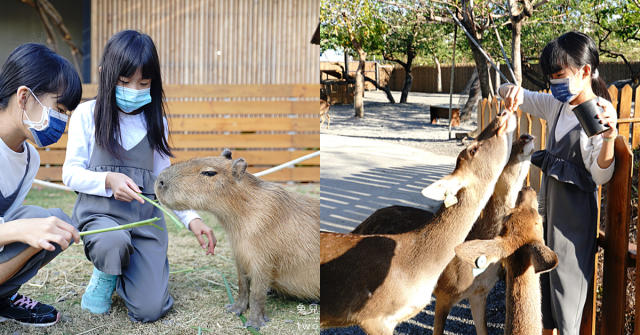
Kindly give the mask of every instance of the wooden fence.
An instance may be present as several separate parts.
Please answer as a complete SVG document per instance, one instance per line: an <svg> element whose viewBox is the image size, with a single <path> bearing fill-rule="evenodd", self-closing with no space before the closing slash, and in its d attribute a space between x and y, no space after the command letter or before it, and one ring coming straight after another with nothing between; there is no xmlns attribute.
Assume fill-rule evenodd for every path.
<svg viewBox="0 0 640 335"><path fill-rule="evenodd" d="M592 335L596 333L596 328L597 270L599 266L603 266L603 278L601 295L602 303L600 309L601 313L600 334L624 334L625 310L627 303L626 291L628 280L626 275L627 267L635 268L635 298L636 306L634 335L640 335L640 310L636 307L640 300L640 262L636 262L636 244L630 244L631 205L631 191L633 164L631 148L636 149L640 146L640 104L632 102L640 100L640 88L634 90L628 85L619 90L614 86L609 87L613 105L618 113L618 127L619 135L615 143L615 169L614 176L605 186L608 190L602 198L602 187L598 189L598 221L600 224L600 201L606 201L606 224L604 233L598 228L597 236L598 244L604 252L604 261L600 265L596 254L593 284L589 291L583 314L581 329L581 335ZM518 124L517 134L528 133L536 136L536 150L544 149L547 135L547 122L517 110ZM503 106L501 101L494 99L490 101L484 99L479 103L478 114L478 123L482 130ZM541 172L537 167L532 166L526 183L539 191L541 182Z"/></svg>
<svg viewBox="0 0 640 335"><path fill-rule="evenodd" d="M195 157L219 155L223 148L231 148L236 158L242 157L246 159L249 165L248 171L254 173L294 159L318 150L320 146L319 133L318 93L320 86L316 84L297 84L295 85L166 85L165 89L170 135L170 142L175 156L172 161L182 161ZM66 133L59 142L44 149L40 149L41 166L36 178L56 182L61 182L61 171L65 156L67 137ZM320 174L319 168L320 160L318 156L290 168L287 168L262 177L267 180L276 181L319 182ZM96 93L97 85L83 85L83 99L92 99Z"/></svg>
<svg viewBox="0 0 640 335"><path fill-rule="evenodd" d="M434 65L417 65L412 67L413 81L411 89L412 92L416 92L437 93L437 88L436 81L437 71ZM617 80L626 79L630 78L630 74L628 67L623 63L609 62L601 62L598 68L601 77L606 83L611 83ZM472 75L475 69L475 64L457 64L455 69L454 86L454 92L461 92ZM403 68L396 65L393 69L390 79L391 90L399 91L403 88L405 73ZM450 65L444 63L441 67L442 85L443 93L448 93L450 82ZM536 86L524 76L522 86L528 89L537 89ZM492 84L495 85L495 72L491 67L490 69ZM507 75L508 69L505 64L500 64L501 71ZM640 66L640 62L632 62L631 65L636 71ZM541 73L536 63L533 67L536 72Z"/></svg>

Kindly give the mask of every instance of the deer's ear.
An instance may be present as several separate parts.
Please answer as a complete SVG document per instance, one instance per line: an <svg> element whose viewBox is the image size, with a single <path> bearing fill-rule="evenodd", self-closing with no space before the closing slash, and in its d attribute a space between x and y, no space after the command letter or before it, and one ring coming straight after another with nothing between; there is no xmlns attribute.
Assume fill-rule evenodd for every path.
<svg viewBox="0 0 640 335"><path fill-rule="evenodd" d="M464 181L461 178L449 175L435 182L421 191L422 195L428 198L440 201L444 201L445 206L448 207L457 203L457 198L456 196L460 189L466 186Z"/></svg>
<svg viewBox="0 0 640 335"><path fill-rule="evenodd" d="M523 246L524 251L529 254L536 273L542 273L550 271L554 269L558 264L558 258L555 252L541 242L533 242Z"/></svg>
<svg viewBox="0 0 640 335"><path fill-rule="evenodd" d="M491 240L471 240L458 245L455 249L456 256L457 256L462 260L472 265L476 268L484 268L490 264L500 261L505 255L503 239L501 237L497 237Z"/></svg>

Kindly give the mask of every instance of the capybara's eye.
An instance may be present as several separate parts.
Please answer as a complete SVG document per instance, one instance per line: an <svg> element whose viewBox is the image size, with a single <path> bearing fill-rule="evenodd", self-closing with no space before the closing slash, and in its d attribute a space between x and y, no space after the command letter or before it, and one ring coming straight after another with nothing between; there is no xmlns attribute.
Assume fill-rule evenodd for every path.
<svg viewBox="0 0 640 335"><path fill-rule="evenodd" d="M218 173L215 171L202 171L201 174L205 176L211 177L216 175Z"/></svg>

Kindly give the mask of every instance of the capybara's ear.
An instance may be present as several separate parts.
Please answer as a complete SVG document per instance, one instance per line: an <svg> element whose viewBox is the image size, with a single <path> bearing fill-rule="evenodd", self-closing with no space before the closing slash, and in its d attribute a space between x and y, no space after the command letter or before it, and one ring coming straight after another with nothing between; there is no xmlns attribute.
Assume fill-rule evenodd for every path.
<svg viewBox="0 0 640 335"><path fill-rule="evenodd" d="M232 169L232 174L235 178L237 180L241 179L244 175L246 171L247 167L247 163L246 162L243 158L240 158L233 161L231 169Z"/></svg>
<svg viewBox="0 0 640 335"><path fill-rule="evenodd" d="M231 160L232 158L232 153L230 149L226 148L222 151L221 155L227 159Z"/></svg>

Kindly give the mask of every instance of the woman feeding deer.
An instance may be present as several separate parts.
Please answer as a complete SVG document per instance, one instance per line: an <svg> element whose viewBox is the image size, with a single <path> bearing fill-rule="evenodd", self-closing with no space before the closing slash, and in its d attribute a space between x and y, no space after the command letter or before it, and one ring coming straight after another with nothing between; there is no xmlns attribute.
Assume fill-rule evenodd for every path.
<svg viewBox="0 0 640 335"><path fill-rule="evenodd" d="M568 32L548 43L540 54L540 65L544 74L549 80L552 94L533 92L512 84L503 84L498 93L504 98L506 109L514 110L520 107L522 111L546 120L549 126L546 148L533 154L531 162L543 170L543 182L539 193L540 213L544 220L545 243L558 255L559 264L556 269L541 276L542 296L543 334L553 334L555 328L563 335L578 334L583 308L594 269L594 256L596 251L597 207L597 186L610 181L614 170L614 140L617 135L616 126L617 117L605 84L598 74L599 57L597 47L591 38L580 32ZM602 110L596 117L599 123L609 127L605 132L589 137L573 111L576 107L593 99Z"/></svg>

